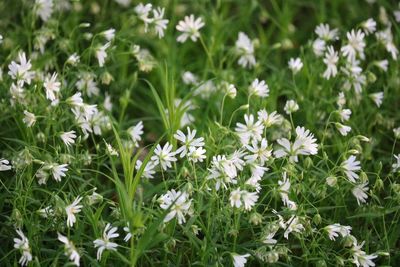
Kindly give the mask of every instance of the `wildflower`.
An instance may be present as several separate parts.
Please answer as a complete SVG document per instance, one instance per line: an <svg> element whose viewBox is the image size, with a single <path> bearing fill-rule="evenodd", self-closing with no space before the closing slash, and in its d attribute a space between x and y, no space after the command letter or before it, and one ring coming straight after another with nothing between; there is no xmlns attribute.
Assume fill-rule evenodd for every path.
<svg viewBox="0 0 400 267"><path fill-rule="evenodd" d="M240 255L235 253L231 253L233 259L233 263L234 267L244 267L247 261L247 258L251 255L247 253L248 254Z"/></svg>
<svg viewBox="0 0 400 267"><path fill-rule="evenodd" d="M378 108L380 107L383 101L384 93L382 92L378 92L376 93L370 94L369 97L374 101Z"/></svg>
<svg viewBox="0 0 400 267"><path fill-rule="evenodd" d="M63 132L60 136L65 145L68 147L75 143L75 138L77 137L75 133L77 133L73 130L68 132Z"/></svg>
<svg viewBox="0 0 400 267"><path fill-rule="evenodd" d="M167 27L169 20L165 19L163 19L165 10L164 8L159 8L158 6L158 8L153 10L153 17L152 22L154 25L155 31L157 34L159 38L165 37L164 36L164 31Z"/></svg>
<svg viewBox="0 0 400 267"><path fill-rule="evenodd" d="M400 127L396 128L393 129L394 135L395 138L398 139L400 138Z"/></svg>
<svg viewBox="0 0 400 267"><path fill-rule="evenodd" d="M80 74L80 78L77 82L76 85L77 89L81 91L85 91L88 96L90 97L93 95L98 95L99 93L99 87L98 89L97 84L94 80L93 74L84 72L85 73Z"/></svg>
<svg viewBox="0 0 400 267"><path fill-rule="evenodd" d="M196 75L189 71L187 71L182 74L182 79L184 83L188 85L192 84L194 85L198 83L198 77Z"/></svg>
<svg viewBox="0 0 400 267"><path fill-rule="evenodd" d="M16 231L20 238L15 238L13 239L14 243L14 248L18 249L22 254L20 260L19 258L19 263L22 266L28 265L31 260L32 262L32 258L31 249L29 245L29 241L22 231L19 229L16 230Z"/></svg>
<svg viewBox="0 0 400 267"><path fill-rule="evenodd" d="M178 35L177 41L183 43L189 38L195 43L200 36L199 30L205 25L201 18L197 18L196 20L193 14L189 16L185 16L184 20L179 21L178 26L177 24L176 29L182 33L179 37Z"/></svg>
<svg viewBox="0 0 400 267"><path fill-rule="evenodd" d="M237 94L237 90L234 84L230 84L226 83L225 87L224 85L225 93L226 95L233 99L235 98Z"/></svg>
<svg viewBox="0 0 400 267"><path fill-rule="evenodd" d="M200 84L197 88L194 93L194 95L199 95L204 99L208 99L216 90L217 89L213 81L211 80L207 80L207 81Z"/></svg>
<svg viewBox="0 0 400 267"><path fill-rule="evenodd" d="M54 101L57 99L56 95L58 94L60 90L61 84L57 79L57 73L53 73L50 77L50 75L46 77L43 84L46 91L46 98L50 100L50 101Z"/></svg>
<svg viewBox="0 0 400 267"><path fill-rule="evenodd" d="M242 143L244 144L248 144L251 139L260 140L261 140L264 127L262 123L259 121L254 122L254 117L251 113L250 115L244 114L245 124L239 123L236 124L236 126L235 130L238 135L240 138Z"/></svg>
<svg viewBox="0 0 400 267"><path fill-rule="evenodd" d="M319 57L320 56L322 56L325 50L326 41L325 43L325 41L318 38L313 42L313 44L312 46L314 54Z"/></svg>
<svg viewBox="0 0 400 267"><path fill-rule="evenodd" d="M174 156L177 154L174 152L172 152L172 145L168 142L163 146L165 147L162 147L158 144L154 152L155 155L151 157L151 159L156 165L161 164L162 169L165 170L172 167L171 162L175 162L177 160Z"/></svg>
<svg viewBox="0 0 400 267"><path fill-rule="evenodd" d="M108 42L107 43L100 47L96 49L95 53L100 67L103 67L106 59L108 55L107 56L106 49L108 49L112 43Z"/></svg>
<svg viewBox="0 0 400 267"><path fill-rule="evenodd" d="M341 51L345 57L346 55L348 62L354 61L358 53L363 59L364 57L364 51L365 45L366 45L364 40L365 34L360 30L355 31L354 29L347 33L348 44L342 47Z"/></svg>
<svg viewBox="0 0 400 267"><path fill-rule="evenodd" d="M350 235L350 232L352 228L349 226L343 226L337 223L335 224L326 226L323 230L327 231L330 240L335 240L338 236L339 234L343 237Z"/></svg>
<svg viewBox="0 0 400 267"><path fill-rule="evenodd" d="M236 184L237 182L236 178L237 176L237 168L242 168L240 164L241 160L240 156L237 156L237 158L228 158L224 155L217 155L212 158L211 168L209 169L210 173L206 179L216 179L216 184L215 186L216 190L219 190L221 185L226 189L226 183L231 184L229 183Z"/></svg>
<svg viewBox="0 0 400 267"><path fill-rule="evenodd" d="M318 153L318 144L316 144L316 140L311 132L303 127L298 126L296 129L296 139L292 145L289 140L285 138L281 138L277 140L278 144L284 148L279 149L274 152L275 157L280 158L288 155L290 156L289 160L296 162L298 161L298 155L314 155Z"/></svg>
<svg viewBox="0 0 400 267"><path fill-rule="evenodd" d="M290 181L287 177L287 173L285 171L283 174L282 180L278 181L279 188L278 190L280 194L283 204L286 206L289 201L290 201L288 196L291 185Z"/></svg>
<svg viewBox="0 0 400 267"><path fill-rule="evenodd" d="M289 220L284 224L286 231L285 229L284 236L287 240L288 239L288 235L293 232L295 232L299 233L305 229L303 225L299 222L299 217L294 215L289 218Z"/></svg>
<svg viewBox="0 0 400 267"><path fill-rule="evenodd" d="M53 12L53 0L36 0L35 5L36 3L36 12L39 17L45 22L50 18Z"/></svg>
<svg viewBox="0 0 400 267"><path fill-rule="evenodd" d="M118 157L119 155L118 151L109 144L110 143L105 142L107 151L111 156L116 156Z"/></svg>
<svg viewBox="0 0 400 267"><path fill-rule="evenodd" d="M253 44L249 38L245 33L241 32L239 32L238 39L235 44L237 53L240 57L238 61L239 65L245 68L251 68L255 66L256 64L256 60L254 56L254 48Z"/></svg>
<svg viewBox="0 0 400 267"><path fill-rule="evenodd" d="M299 110L299 106L296 101L292 100L288 100L285 105L284 108L284 110L288 115L295 112Z"/></svg>
<svg viewBox="0 0 400 267"><path fill-rule="evenodd" d="M322 40L329 41L338 39L338 29L333 29L331 30L329 25L327 24L320 24L316 27L315 32Z"/></svg>
<svg viewBox="0 0 400 267"><path fill-rule="evenodd" d="M337 105L340 107L338 108L342 108L346 103L346 99L345 96L343 92L339 92L337 100Z"/></svg>
<svg viewBox="0 0 400 267"><path fill-rule="evenodd" d="M101 35L105 37L104 38L108 41L110 41L114 39L115 35L115 29L113 28L111 28L107 30L102 32Z"/></svg>
<svg viewBox="0 0 400 267"><path fill-rule="evenodd" d="M260 97L268 97L269 93L269 89L267 84L263 80L259 81L258 79L255 79L249 87L248 89L250 95L254 95L253 94Z"/></svg>
<svg viewBox="0 0 400 267"><path fill-rule="evenodd" d="M155 174L155 170L153 169L157 166L156 165L153 161L150 161L145 165L142 176L148 179L150 179L154 178L153 175ZM138 170L140 169L142 165L142 161L138 160L136 162L136 170Z"/></svg>
<svg viewBox="0 0 400 267"><path fill-rule="evenodd" d="M73 203L67 206L66 205L65 211L67 215L67 226L71 228L76 221L76 219L75 214L79 213L81 211L82 205L78 205L82 199L82 197L78 196L73 202Z"/></svg>
<svg viewBox="0 0 400 267"><path fill-rule="evenodd" d="M61 177L65 177L67 175L64 173L68 171L68 164L54 165L52 164L49 166L52 172L53 177L56 181L60 182L61 181Z"/></svg>
<svg viewBox="0 0 400 267"><path fill-rule="evenodd" d="M241 192L240 188L237 188L237 189L231 192L230 195L230 203L232 207L240 208L242 204L241 197Z"/></svg>
<svg viewBox="0 0 400 267"><path fill-rule="evenodd" d="M356 199L359 206L362 203L366 203L368 196L366 193L369 189L368 186L368 182L364 182L366 183L363 183L355 185L353 189L352 188L352 193Z"/></svg>
<svg viewBox="0 0 400 267"><path fill-rule="evenodd" d="M400 170L400 154L396 155L394 155L394 156L396 160L396 162L392 164L393 173L394 172L396 172L399 168Z"/></svg>
<svg viewBox="0 0 400 267"><path fill-rule="evenodd" d="M368 20L364 21L361 25L361 26L363 29L365 34L368 35L374 33L376 30L376 21L374 19L370 18Z"/></svg>
<svg viewBox="0 0 400 267"><path fill-rule="evenodd" d="M252 208L256 203L259 197L256 192L249 192L245 190L242 190L241 192L241 196L243 201L244 207L244 209L248 211L252 209Z"/></svg>
<svg viewBox="0 0 400 267"><path fill-rule="evenodd" d="M143 122L141 121L139 121L136 125L129 128L128 130L129 136L130 134L131 139L137 148L140 145L137 143L141 141L141 137L143 134Z"/></svg>
<svg viewBox="0 0 400 267"><path fill-rule="evenodd" d="M33 79L34 73L34 72L30 70L32 66L29 59L28 62L26 58L25 52L21 52L18 54L18 58L19 64L14 61L13 61L8 65L9 71L8 73L13 80L17 80L17 82L18 86L22 87L25 83L30 84L32 79Z"/></svg>
<svg viewBox="0 0 400 267"><path fill-rule="evenodd" d="M189 160L195 163L198 162L203 162L204 159L206 159L206 155L205 157L206 150L202 147L198 147L198 148L191 146L190 148L189 146L189 151L187 155Z"/></svg>
<svg viewBox="0 0 400 267"><path fill-rule="evenodd" d="M36 118L35 114L32 113L25 110L24 111L25 118L24 116L23 121L27 126L27 127L31 127L35 124L36 120Z"/></svg>
<svg viewBox="0 0 400 267"><path fill-rule="evenodd" d="M376 61L374 61L374 65L378 67L380 69L385 72L388 70L388 66L389 64L388 60L384 59L386 60Z"/></svg>
<svg viewBox="0 0 400 267"><path fill-rule="evenodd" d="M140 3L134 8L135 13L138 15L139 19L143 21L145 24L145 31L147 31L147 25L152 22L152 19L149 18L149 14L152 9L152 5L150 4L142 5L144 4Z"/></svg>
<svg viewBox="0 0 400 267"><path fill-rule="evenodd" d="M127 226L126 226L122 229L127 233L125 237L124 236L124 241L127 242L131 239L132 235L132 233L130 231L129 223L128 221Z"/></svg>
<svg viewBox="0 0 400 267"><path fill-rule="evenodd" d="M289 62L288 63L289 69L294 73L292 74L296 74L302 69L303 65L303 64L300 58L290 58Z"/></svg>
<svg viewBox="0 0 400 267"><path fill-rule="evenodd" d="M0 158L0 171L7 171L11 169L12 167L10 164L9 166L10 162L6 159Z"/></svg>
<svg viewBox="0 0 400 267"><path fill-rule="evenodd" d="M175 217L177 218L179 224L186 222L185 215L189 214L189 211L191 204L188 193L179 191L172 189L165 194L160 197L160 207L165 210L168 210L169 212L164 219L164 222L168 222Z"/></svg>
<svg viewBox="0 0 400 267"><path fill-rule="evenodd" d="M80 61L80 57L76 54L78 53L73 53L73 54L69 56L66 62L66 63L74 66L78 64Z"/></svg>
<svg viewBox="0 0 400 267"><path fill-rule="evenodd" d="M342 69L343 73L347 76L344 85L343 84L344 89L348 90L353 87L356 93L360 94L362 90L362 86L366 85L367 81L366 77L362 72L362 68L359 66L360 62L356 60L354 60L350 62L347 62L346 66Z"/></svg>
<svg viewBox="0 0 400 267"><path fill-rule="evenodd" d="M253 162L257 160L259 160L260 164L262 165L271 157L272 151L273 150L268 147L268 142L265 138L261 138L260 146L258 141L253 139L252 141L252 145L245 145L248 151L252 153L252 154L245 156L245 159L249 162Z"/></svg>
<svg viewBox="0 0 400 267"><path fill-rule="evenodd" d="M105 250L109 250L116 251L119 244L112 242L111 243L111 239L118 237L119 235L120 234L116 233L118 229L117 227L111 227L110 223L107 223L103 232L102 238L97 239L93 241L95 249L96 248L98 248L97 253L97 260L100 260L103 252Z"/></svg>
<svg viewBox="0 0 400 267"><path fill-rule="evenodd" d="M360 165L360 161L357 161L355 156L352 155L345 161L341 164L341 166L348 179L352 182L355 183L359 176L356 172L357 172L362 169L361 168Z"/></svg>
<svg viewBox="0 0 400 267"><path fill-rule="evenodd" d="M65 247L65 255L77 266L81 265L80 264L80 256L73 243L71 242L73 241L68 240L68 238L59 233L57 233L58 235L58 240L63 243L64 243Z"/></svg>
<svg viewBox="0 0 400 267"><path fill-rule="evenodd" d="M349 120L350 117L352 113L350 109L342 109L339 111L339 115L342 122Z"/></svg>
<svg viewBox="0 0 400 267"><path fill-rule="evenodd" d="M336 66L339 60L338 52L335 51L332 45L327 47L327 52L325 53L325 57L322 61L326 64L327 68L323 74L323 77L328 80L332 77L335 77L337 74L337 66Z"/></svg>
<svg viewBox="0 0 400 267"><path fill-rule="evenodd" d="M352 262L358 267L362 266L363 267L375 266L375 264L372 260L378 257L378 256L374 254L368 255L363 251L361 249L364 244L364 242L363 242L359 245L358 246L357 241L355 241L351 250L352 250L353 256Z"/></svg>
<svg viewBox="0 0 400 267"><path fill-rule="evenodd" d="M188 126L187 128L187 135L185 135L182 131L178 130L176 134L174 134L174 138L183 143L183 145L177 149L175 153L178 154L180 153L180 157L183 158L189 151L191 147L195 148L196 147L200 147L204 146L204 137L196 138L195 137L197 131L195 130L191 131L191 130Z"/></svg>
<svg viewBox="0 0 400 267"><path fill-rule="evenodd" d="M276 113L278 112L274 111L272 113L268 114L268 112L264 109L261 110L257 112L258 117L258 121L261 121L266 128L270 127L270 126L282 123L282 116Z"/></svg>
<svg viewBox="0 0 400 267"><path fill-rule="evenodd" d="M335 125L338 130L342 136L347 136L347 134L351 131L351 127L349 126L344 125L340 123L335 123Z"/></svg>

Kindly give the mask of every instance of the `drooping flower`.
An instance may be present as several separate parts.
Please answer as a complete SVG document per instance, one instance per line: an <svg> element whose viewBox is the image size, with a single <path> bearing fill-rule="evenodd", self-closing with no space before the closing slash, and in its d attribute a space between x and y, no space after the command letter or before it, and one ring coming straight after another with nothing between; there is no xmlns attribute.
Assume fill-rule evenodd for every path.
<svg viewBox="0 0 400 267"><path fill-rule="evenodd" d="M347 136L347 134L351 131L351 127L349 126L344 125L340 123L335 123L335 125L337 129L340 133L343 136Z"/></svg>
<svg viewBox="0 0 400 267"><path fill-rule="evenodd" d="M379 92L371 94L369 96L374 102L377 105L378 109L381 105L383 101L384 93L382 92Z"/></svg>
<svg viewBox="0 0 400 267"><path fill-rule="evenodd" d="M35 4L36 8L36 14L45 22L50 18L53 12L53 0L36 0Z"/></svg>
<svg viewBox="0 0 400 267"><path fill-rule="evenodd" d="M143 134L143 122L141 121L139 121L136 125L129 128L128 131L129 134L132 140L136 147L139 147L139 142L141 141L141 137Z"/></svg>
<svg viewBox="0 0 400 267"><path fill-rule="evenodd" d="M112 43L108 42L107 43L100 47L96 49L95 53L100 67L103 67L106 59L108 55L107 54L106 49L108 49Z"/></svg>
<svg viewBox="0 0 400 267"><path fill-rule="evenodd" d="M79 204L82 199L83 198L79 196L75 198L75 200L71 204L65 207L65 211L67 215L67 226L71 228L76 221L76 219L75 214L79 213L81 211L82 205L79 205Z"/></svg>
<svg viewBox="0 0 400 267"><path fill-rule="evenodd" d="M80 266L80 256L72 241L71 241L65 236L59 233L57 233L58 235L58 240L63 243L64 243L65 254L76 266Z"/></svg>
<svg viewBox="0 0 400 267"><path fill-rule="evenodd" d="M396 162L392 164L392 168L393 172L396 172L399 168L400 170L400 154L396 155L394 155L394 156L396 160Z"/></svg>
<svg viewBox="0 0 400 267"><path fill-rule="evenodd" d="M366 203L368 196L366 192L369 190L368 186L368 182L364 182L366 183L356 184L352 190L352 193L356 199L359 206L360 205L363 203Z"/></svg>
<svg viewBox="0 0 400 267"><path fill-rule="evenodd" d="M361 26L363 29L365 34L368 35L374 33L376 30L376 26L377 24L375 20L371 18L367 19L369 20L364 21L361 25Z"/></svg>
<svg viewBox="0 0 400 267"><path fill-rule="evenodd" d="M13 167L9 164L11 163L6 159L0 158L0 171L7 171L11 169Z"/></svg>
<svg viewBox="0 0 400 267"><path fill-rule="evenodd" d="M25 115L23 119L23 122L28 126L26 127L31 127L35 124L36 120L36 118L35 114L32 113L27 111L28 110L24 110L24 115Z"/></svg>
<svg viewBox="0 0 400 267"><path fill-rule="evenodd" d="M244 267L247 261L247 258L251 255L247 253L248 254L240 255L235 253L231 253L233 259L233 263L234 267Z"/></svg>
<svg viewBox="0 0 400 267"><path fill-rule="evenodd" d="M54 164L52 164L49 166L52 172L53 177L56 181L60 182L61 181L61 177L65 177L67 175L64 173L68 171L68 164L62 164L58 165Z"/></svg>
<svg viewBox="0 0 400 267"><path fill-rule="evenodd" d="M329 225L323 228L328 234L330 240L335 240L338 236L339 234L343 237L349 236L352 228L353 227L347 226L343 226L337 223L330 225Z"/></svg>
<svg viewBox="0 0 400 267"><path fill-rule="evenodd" d="M355 183L356 181L359 177L357 173L360 169L361 171L360 161L357 161L355 156L352 155L345 161L341 164L341 166L348 179L352 182Z"/></svg>
<svg viewBox="0 0 400 267"><path fill-rule="evenodd" d="M22 254L20 260L19 258L19 263L22 266L28 265L31 260L32 262L32 258L31 249L29 245L29 241L22 231L19 229L16 230L16 231L19 236L19 238L15 238L13 239L14 243L14 248L18 249L21 253Z"/></svg>
<svg viewBox="0 0 400 267"><path fill-rule="evenodd" d="M255 66L256 64L256 60L254 54L254 45L246 34L242 32L239 32L238 39L235 44L236 52L240 57L238 61L239 65L245 68L251 68Z"/></svg>
<svg viewBox="0 0 400 267"><path fill-rule="evenodd" d="M60 134L60 137L66 146L68 147L75 143L76 135L74 130L67 132L62 132L64 133Z"/></svg>

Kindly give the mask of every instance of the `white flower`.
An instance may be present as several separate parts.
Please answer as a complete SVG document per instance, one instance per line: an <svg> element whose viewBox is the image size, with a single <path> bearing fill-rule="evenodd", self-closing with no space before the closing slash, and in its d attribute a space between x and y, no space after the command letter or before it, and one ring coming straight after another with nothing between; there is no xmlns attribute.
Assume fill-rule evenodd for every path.
<svg viewBox="0 0 400 267"><path fill-rule="evenodd" d="M14 248L19 249L22 254L20 259L19 262L21 265L22 266L28 265L29 262L32 261L32 257L31 250L29 245L29 241L24 234L20 229L17 229L16 231L20 238L15 238L13 239L14 243Z"/></svg>
<svg viewBox="0 0 400 267"><path fill-rule="evenodd" d="M238 155L234 154L231 158L227 158L225 155L221 155L213 156L211 166L210 170L209 168L210 173L206 179L216 179L216 184L215 186L216 190L219 190L221 185L226 189L226 184L228 183L237 184L236 176L237 178L237 169L242 169L243 160L240 158L243 156L242 154Z"/></svg>
<svg viewBox="0 0 400 267"><path fill-rule="evenodd" d="M235 44L237 53L240 57L238 61L239 65L245 68L251 68L256 65L256 60L254 56L254 48L253 44L249 38L245 33L241 32L239 32L238 39Z"/></svg>
<svg viewBox="0 0 400 267"><path fill-rule="evenodd" d="M237 94L237 90L234 84L224 83L224 88L223 86L226 95L233 99L235 98Z"/></svg>
<svg viewBox="0 0 400 267"><path fill-rule="evenodd" d="M252 209L252 208L256 203L259 197L256 192L249 192L245 190L242 190L241 192L241 196L243 201L244 207L244 209L248 211Z"/></svg>
<svg viewBox="0 0 400 267"><path fill-rule="evenodd" d="M236 126L235 130L238 135L240 138L242 143L244 144L248 144L251 139L260 140L262 139L262 136L264 128L263 124L259 121L254 122L254 118L253 114L247 115L246 113L244 116L245 122L245 124L239 123L236 124Z"/></svg>
<svg viewBox="0 0 400 267"><path fill-rule="evenodd" d="M153 175L155 174L155 170L156 164L154 162L150 161L148 161L148 162L144 168L142 176L148 179L150 179L154 178ZM138 170L140 169L142 165L142 161L138 160L136 162L136 170Z"/></svg>
<svg viewBox="0 0 400 267"><path fill-rule="evenodd" d="M151 158L151 159L156 165L161 164L162 169L165 170L172 167L172 166L171 162L175 162L177 160L174 156L176 155L175 152L172 152L172 145L168 142L163 146L165 147L162 147L158 144L155 150L154 149L154 154Z"/></svg>
<svg viewBox="0 0 400 267"><path fill-rule="evenodd" d="M39 17L44 21L46 21L50 18L53 11L53 0L36 0L36 12Z"/></svg>
<svg viewBox="0 0 400 267"><path fill-rule="evenodd" d="M183 43L189 38L195 43L200 36L200 34L199 30L205 25L201 18L199 18L195 19L194 15L192 14L189 16L185 16L184 20L179 21L178 26L177 24L176 29L181 32L182 32L182 34L178 36L177 41Z"/></svg>
<svg viewBox="0 0 400 267"><path fill-rule="evenodd" d="M380 107L383 101L384 93L382 92L379 92L371 94L368 96L374 101L378 108L379 107Z"/></svg>
<svg viewBox="0 0 400 267"><path fill-rule="evenodd" d="M352 155L345 161L341 164L341 167L349 180L354 183L357 181L355 180L359 178L359 177L357 173L355 173L361 170L360 161L357 161L355 156Z"/></svg>
<svg viewBox="0 0 400 267"><path fill-rule="evenodd" d="M77 266L81 265L80 264L80 256L74 245L67 237L60 234L61 233L56 233L58 234L58 240L61 242L65 244L65 255Z"/></svg>
<svg viewBox="0 0 400 267"><path fill-rule="evenodd" d="M17 82L18 86L22 87L25 83L30 84L32 79L33 79L34 73L34 72L30 70L32 66L29 59L28 62L26 58L25 52L21 52L18 54L18 58L19 64L14 61L13 61L8 65L9 71L8 73L13 80L17 80Z"/></svg>
<svg viewBox="0 0 400 267"><path fill-rule="evenodd" d="M95 53L98 60L99 66L102 67L103 67L106 59L108 55L107 54L106 49L108 49L112 43L108 42L107 43L100 47L96 49Z"/></svg>
<svg viewBox="0 0 400 267"><path fill-rule="evenodd" d="M330 239L331 240L335 240L338 236L339 234L343 237L349 236L352 228L349 226L343 226L337 223L335 224L326 226L325 228L324 226L324 230L326 230Z"/></svg>
<svg viewBox="0 0 400 267"><path fill-rule="evenodd" d="M144 5L141 3L139 3L134 9L135 13L138 15L139 19L143 21L145 24L145 31L147 31L147 26L151 21L152 23L152 19L149 18L149 14L152 9L152 4L148 4Z"/></svg>
<svg viewBox="0 0 400 267"><path fill-rule="evenodd" d="M62 164L60 165L50 165L50 170L51 168L52 174L54 179L59 182L61 181L61 177L65 177L67 175L64 173L68 171L68 164Z"/></svg>
<svg viewBox="0 0 400 267"><path fill-rule="evenodd" d="M152 22L154 25L155 32L156 32L159 38L165 37L164 36L164 31L167 27L169 20L165 19L163 19L165 10L164 8L157 7L159 8L153 10L153 17Z"/></svg>
<svg viewBox="0 0 400 267"><path fill-rule="evenodd" d="M143 122L141 121L139 121L136 125L129 128L128 131L129 134L136 147L139 147L138 141L139 142L141 141L141 137L143 134Z"/></svg>
<svg viewBox="0 0 400 267"><path fill-rule="evenodd" d="M284 108L284 110L288 115L299 110L299 106L296 101L292 100L288 100L285 105Z"/></svg>
<svg viewBox="0 0 400 267"><path fill-rule="evenodd" d="M110 241L110 240L119 236L119 234L115 232L119 229L116 227L111 227L110 223L107 223L107 224L103 232L102 238L97 239L93 241L95 249L96 248L98 248L97 253L97 260L100 260L103 252L105 250L109 250L116 251L118 246L118 244Z"/></svg>
<svg viewBox="0 0 400 267"><path fill-rule="evenodd" d="M378 257L378 256L374 254L368 255L363 251L361 249L364 244L364 242L363 242L359 245L358 246L357 241L355 241L352 248L353 256L352 262L358 267L366 267L375 266L375 264L372 260Z"/></svg>
<svg viewBox="0 0 400 267"><path fill-rule="evenodd" d="M374 61L374 65L376 66L385 72L388 70L389 61L385 59L385 60L378 61Z"/></svg>
<svg viewBox="0 0 400 267"><path fill-rule="evenodd" d="M365 45L366 45L364 40L365 34L360 30L355 31L354 29L350 31L352 32L347 32L347 37L348 41L347 45L343 46L341 50L344 56L346 56L349 62L354 61L358 53L362 59L364 56L364 51Z"/></svg>
<svg viewBox="0 0 400 267"><path fill-rule="evenodd" d="M82 93L81 92L77 92L79 93L76 93L72 96L68 98L66 102L71 105L75 107L82 107L83 105Z"/></svg>
<svg viewBox="0 0 400 267"><path fill-rule="evenodd" d="M396 162L392 164L393 173L394 172L396 172L399 168L400 170L400 154L396 155L394 155L394 156L396 160ZM1 170L1 166L0 168Z"/></svg>
<svg viewBox="0 0 400 267"><path fill-rule="evenodd" d="M314 155L318 153L318 144L316 144L316 140L311 132L303 127L298 126L296 129L296 139L292 145L289 140L285 138L281 138L277 140L278 144L282 146L283 148L274 151L275 157L280 158L289 155L289 160L294 162L298 162L298 155Z"/></svg>
<svg viewBox="0 0 400 267"><path fill-rule="evenodd" d="M288 63L289 69L294 73L292 74L296 74L302 69L303 65L303 64L300 58L290 58L289 62Z"/></svg>
<svg viewBox="0 0 400 267"><path fill-rule="evenodd" d="M164 222L168 222L175 217L177 218L179 224L186 222L185 215L189 213L189 211L191 204L188 193L179 191L172 189L165 194L160 197L160 207L165 210L168 210L169 212L164 219Z"/></svg>
<svg viewBox="0 0 400 267"><path fill-rule="evenodd" d="M6 159L0 158L0 171L7 171L11 169L12 167L10 164L9 166L10 162Z"/></svg>
<svg viewBox="0 0 400 267"><path fill-rule="evenodd" d="M393 129L394 136L397 140L398 139L400 138L400 127L396 128Z"/></svg>
<svg viewBox="0 0 400 267"><path fill-rule="evenodd" d="M323 77L328 80L332 77L334 77L336 76L338 71L336 66L339 60L338 52L335 51L332 45L327 47L327 52L325 53L325 57L323 60L323 61L326 65L327 68L323 74Z"/></svg>
<svg viewBox="0 0 400 267"><path fill-rule="evenodd" d="M347 136L347 134L351 131L351 127L349 126L344 125L340 123L335 123L335 125L337 129L340 133L343 136Z"/></svg>
<svg viewBox="0 0 400 267"><path fill-rule="evenodd" d="M317 38L313 43L312 47L313 49L314 54L319 57L320 56L322 56L324 54L326 42L324 40Z"/></svg>
<svg viewBox="0 0 400 267"><path fill-rule="evenodd" d="M105 141L107 152L112 156L116 156L118 157L119 155L118 151L114 148L113 149L112 145L106 142Z"/></svg>
<svg viewBox="0 0 400 267"><path fill-rule="evenodd" d="M240 188L237 188L237 189L231 192L230 195L229 200L230 198L230 203L232 207L240 208L242 205L241 196L241 192Z"/></svg>
<svg viewBox="0 0 400 267"><path fill-rule="evenodd" d="M347 62L346 66L341 69L342 71L347 77L343 86L345 90L348 90L353 87L356 93L360 94L362 90L362 86L366 85L367 81L366 75L362 74L362 68L358 65L361 63L357 60L352 60L351 62Z"/></svg>
<svg viewBox="0 0 400 267"><path fill-rule="evenodd" d="M319 37L320 38L326 41L336 40L338 35L338 29L333 29L331 30L329 25L327 24L320 24L316 27L315 32Z"/></svg>
<svg viewBox="0 0 400 267"><path fill-rule="evenodd" d="M204 159L206 159L205 152L206 154L206 150L202 147L198 147L198 148L191 146L187 155L189 160L195 163L198 162L203 162Z"/></svg>
<svg viewBox="0 0 400 267"><path fill-rule="evenodd" d="M66 62L67 63L74 66L78 64L80 62L80 58L78 54L77 56L77 53L73 53L73 54L69 56Z"/></svg>
<svg viewBox="0 0 400 267"><path fill-rule="evenodd" d="M285 206L287 206L287 203L290 201L288 196L291 185L290 181L287 177L287 173L285 171L283 174L282 180L279 180L278 182L279 188L278 190L280 194L281 198L282 201Z"/></svg>
<svg viewBox="0 0 400 267"><path fill-rule="evenodd" d="M196 75L189 71L187 71L182 74L182 79L184 83L188 85L192 84L194 85L198 83L198 77Z"/></svg>
<svg viewBox="0 0 400 267"><path fill-rule="evenodd" d="M250 95L254 95L253 94L260 97L268 97L269 93L269 89L267 84L266 84L264 80L259 81L258 79L255 79L249 87L248 89Z"/></svg>
<svg viewBox="0 0 400 267"><path fill-rule="evenodd" d="M75 214L79 213L81 211L82 205L78 205L82 199L82 197L78 196L73 202L73 203L65 207L65 211L67 215L67 226L71 228L76 221L76 219Z"/></svg>
<svg viewBox="0 0 400 267"><path fill-rule="evenodd" d="M110 41L114 39L115 35L115 29L113 28L111 28L109 29L100 33L102 34L100 35L104 36L107 41Z"/></svg>
<svg viewBox="0 0 400 267"><path fill-rule="evenodd" d="M361 26L363 29L365 34L368 35L375 32L376 30L376 21L374 19L370 18L368 20L364 21L361 25Z"/></svg>
<svg viewBox="0 0 400 267"><path fill-rule="evenodd" d="M234 267L244 267L247 261L247 259L250 255L251 254L238 255L240 254L232 253L233 261L233 263Z"/></svg>
<svg viewBox="0 0 400 267"><path fill-rule="evenodd" d="M368 186L368 182L364 182L366 183L363 183L355 185L353 189L352 188L352 193L356 199L359 206L362 203L366 203L367 198L368 200L368 195L365 193L369 190Z"/></svg>
<svg viewBox="0 0 400 267"><path fill-rule="evenodd" d="M56 96L59 92L60 90L61 84L62 83L57 80L57 73L53 73L51 76L49 75L46 77L43 84L46 91L46 98L50 100L51 101L55 101L57 98L57 96Z"/></svg>
<svg viewBox="0 0 400 267"><path fill-rule="evenodd" d="M77 133L73 130L68 132L63 132L60 136L65 145L68 147L75 143L75 138L77 137L75 133Z"/></svg>
<svg viewBox="0 0 400 267"><path fill-rule="evenodd" d="M284 224L286 231L285 229L284 236L287 240L288 239L288 235L292 232L296 232L299 233L305 229L303 225L299 222L299 217L294 215Z"/></svg>
<svg viewBox="0 0 400 267"><path fill-rule="evenodd" d="M280 115L275 111L269 114L268 113L265 109L263 109L257 112L258 118L258 120L262 122L266 128L267 128L273 125L280 124L281 124L283 119L281 115Z"/></svg>
<svg viewBox="0 0 400 267"><path fill-rule="evenodd" d="M352 113L350 109L342 109L339 111L339 115L342 122L349 120L350 117Z"/></svg>
<svg viewBox="0 0 400 267"><path fill-rule="evenodd" d="M343 92L339 92L337 100L337 105L340 107L338 108L342 108L346 103L346 99L345 96Z"/></svg>
<svg viewBox="0 0 400 267"><path fill-rule="evenodd" d="M127 226L126 226L122 229L127 233L125 237L124 236L124 241L127 242L131 239L132 235L132 233L130 231L129 223L128 221Z"/></svg>
<svg viewBox="0 0 400 267"><path fill-rule="evenodd" d="M261 165L264 165L265 161L266 161L271 157L272 151L273 150L268 147L268 141L264 138L262 138L260 143L260 145L258 141L253 139L251 145L244 145L251 154L245 156L245 159L249 162L253 162L257 160L259 161Z"/></svg>
<svg viewBox="0 0 400 267"><path fill-rule="evenodd" d="M25 110L24 111L24 115L25 115L23 119L23 122L28 126L26 127L31 127L35 124L36 120L36 118L35 114L32 113Z"/></svg>
<svg viewBox="0 0 400 267"><path fill-rule="evenodd" d="M204 137L196 138L195 137L197 131L194 128L193 132L188 126L187 128L187 135L185 135L182 131L178 130L177 133L174 134L174 138L183 143L182 146L177 149L175 153L178 154L180 153L180 157L183 158L189 151L191 147L200 147L204 146Z"/></svg>

